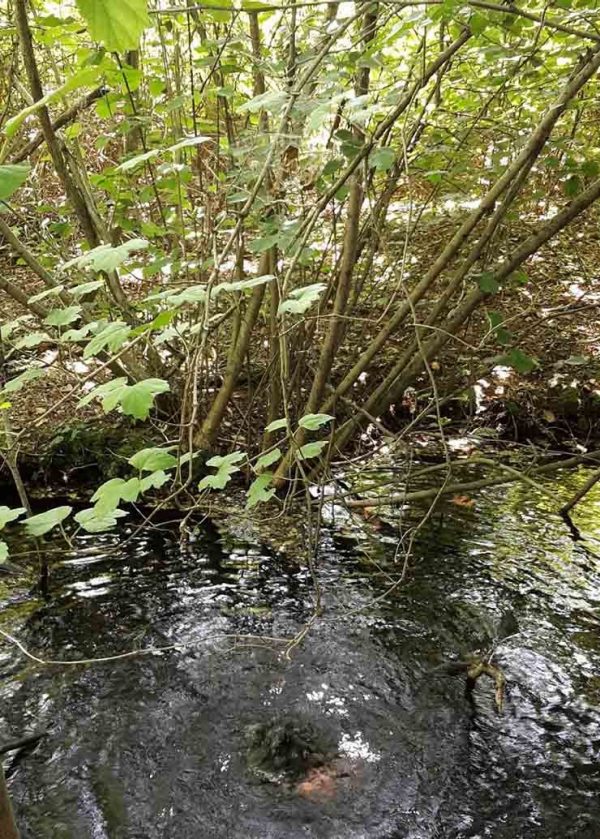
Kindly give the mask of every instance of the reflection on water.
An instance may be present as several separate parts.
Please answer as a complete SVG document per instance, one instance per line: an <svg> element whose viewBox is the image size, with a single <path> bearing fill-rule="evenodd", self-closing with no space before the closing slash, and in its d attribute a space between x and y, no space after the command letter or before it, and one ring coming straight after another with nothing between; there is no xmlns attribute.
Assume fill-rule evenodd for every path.
<svg viewBox="0 0 600 839"><path fill-rule="evenodd" d="M314 614L314 589L306 567L208 531L182 551L172 533L165 529L124 544L123 536L85 536L52 563L49 598L39 597L27 575L10 587L2 581L0 625L45 658L99 657L148 646L182 645L178 651L83 667L39 667L22 659L12 647L0 645L1 738L48 726L48 736L16 766L9 782L25 839L99 839L335 837L341 839L508 837L597 837L600 823L600 567L600 490L578 513L578 524L588 541L574 543L544 495L518 485L486 492L472 509L445 504L422 533L406 582L381 599L403 567L394 533L383 529L374 545L346 538L336 525L324 533L319 572L325 612L289 660L280 654L281 645L263 639L294 636ZM314 720L327 741L337 744L338 763L299 785L263 783L248 771L245 734L250 726L280 718ZM471 698L465 694L464 677L447 675L436 665L475 648L504 610L514 609L521 631L501 644L496 654L509 682L505 713L496 713L492 682L480 679ZM557 504L575 488L571 485L556 488Z"/></svg>

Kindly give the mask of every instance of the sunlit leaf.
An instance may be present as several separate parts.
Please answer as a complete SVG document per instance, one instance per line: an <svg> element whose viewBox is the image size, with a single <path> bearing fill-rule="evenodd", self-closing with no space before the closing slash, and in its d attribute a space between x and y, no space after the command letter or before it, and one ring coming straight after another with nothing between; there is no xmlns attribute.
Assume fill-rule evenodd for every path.
<svg viewBox="0 0 600 839"><path fill-rule="evenodd" d="M254 465L254 468L257 473L265 469L281 459L282 453L279 448L276 448L260 456Z"/></svg>
<svg viewBox="0 0 600 839"><path fill-rule="evenodd" d="M150 245L146 239L137 238L127 241L117 246L106 244L101 245L63 264L63 270L75 266L81 269L90 268L95 271L103 271L109 274L130 258L132 252L145 249Z"/></svg>
<svg viewBox="0 0 600 839"><path fill-rule="evenodd" d="M122 52L135 49L138 45L143 32L150 24L147 5L147 0L76 0L79 11L85 20L92 38L101 43L110 51Z"/></svg>
<svg viewBox="0 0 600 839"><path fill-rule="evenodd" d="M159 394L169 391L170 387L166 381L161 379L147 379L126 388L120 399L120 402L123 413L136 419L142 420L147 418L154 403L155 397Z"/></svg>
<svg viewBox="0 0 600 839"><path fill-rule="evenodd" d="M287 428L288 423L287 418L284 417L273 421L266 426L265 431L269 433L282 429Z"/></svg>
<svg viewBox="0 0 600 839"><path fill-rule="evenodd" d="M331 415L322 413L317 413L315 414L309 414L305 415L299 419L298 424L301 427L310 430L316 430L322 426L330 422L335 418Z"/></svg>
<svg viewBox="0 0 600 839"><path fill-rule="evenodd" d="M104 532L111 529L116 526L118 518L126 516L127 512L116 508L109 512L101 512L97 507L82 510L75 514L74 519L86 532L95 533Z"/></svg>
<svg viewBox="0 0 600 839"><path fill-rule="evenodd" d="M27 383L43 376L44 376L44 371L39 368L30 368L18 376L5 383L2 389L2 393L10 393L19 391Z"/></svg>
<svg viewBox="0 0 600 839"><path fill-rule="evenodd" d="M288 299L281 302L278 309L278 315L287 312L297 314L305 313L319 298L326 288L326 285L322 283L317 283L293 290Z"/></svg>
<svg viewBox="0 0 600 839"><path fill-rule="evenodd" d="M15 520L27 512L24 507L12 508L2 505L0 508L0 530L2 530L6 524Z"/></svg>
<svg viewBox="0 0 600 839"><path fill-rule="evenodd" d="M73 508L70 506L60 506L49 510L26 519L21 523L26 527L27 531L30 536L38 537L44 535L62 523L71 513Z"/></svg>
<svg viewBox="0 0 600 839"><path fill-rule="evenodd" d="M298 460L302 461L303 460L319 456L323 449L328 445L327 441L315 441L304 445L299 449L296 456Z"/></svg>
<svg viewBox="0 0 600 839"><path fill-rule="evenodd" d="M143 471L154 472L157 470L163 470L172 468L177 465L177 458L169 450L158 448L145 448L133 455L128 461L136 470Z"/></svg>
<svg viewBox="0 0 600 839"><path fill-rule="evenodd" d="M7 200L26 180L29 174L31 167L27 164L6 164L0 166L0 200Z"/></svg>
<svg viewBox="0 0 600 839"><path fill-rule="evenodd" d="M273 478L273 473L269 472L265 472L254 480L247 491L247 501L246 506L249 510L260 503L268 502L276 493L276 489L271 486Z"/></svg>
<svg viewBox="0 0 600 839"><path fill-rule="evenodd" d="M76 305L59 309L52 309L44 319L45 324L58 327L67 325L79 319L81 312L81 306Z"/></svg>

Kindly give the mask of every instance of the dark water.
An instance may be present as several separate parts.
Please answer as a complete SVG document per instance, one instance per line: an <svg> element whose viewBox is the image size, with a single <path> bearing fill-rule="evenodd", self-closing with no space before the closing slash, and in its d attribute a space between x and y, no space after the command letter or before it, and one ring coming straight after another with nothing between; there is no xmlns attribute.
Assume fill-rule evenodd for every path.
<svg viewBox="0 0 600 839"><path fill-rule="evenodd" d="M26 661L10 645L0 644L0 728L2 740L48 726L48 736L19 763L8 782L25 839L190 839L332 837L339 839L427 839L435 837L585 838L600 837L600 565L593 536L600 535L600 495L588 501L578 520L589 541L575 544L545 497L517 486L486 493L472 510L447 503L419 539L406 581L383 598L400 574L403 561L392 532L381 530L374 543L345 539L340 521L323 535L318 574L325 613L287 660L276 644L222 636L294 636L313 615L315 592L309 571L257 547L208 531L182 553L174 534L164 529L122 545L124 535L87 536L54 558L48 599L39 596L28 577L0 589L3 605L0 624L39 656L60 659L112 655L128 649L177 643L188 645L180 651L80 667L41 667ZM314 720L346 757L347 772L320 797L304 797L290 786L262 783L246 769L246 728L281 716ZM470 702L461 677L429 672L446 658L475 647L486 625L508 608L514 609L522 631L499 647L496 658L509 680L505 714L497 714L491 680L480 679ZM573 484L556 488L556 502L573 490Z"/></svg>

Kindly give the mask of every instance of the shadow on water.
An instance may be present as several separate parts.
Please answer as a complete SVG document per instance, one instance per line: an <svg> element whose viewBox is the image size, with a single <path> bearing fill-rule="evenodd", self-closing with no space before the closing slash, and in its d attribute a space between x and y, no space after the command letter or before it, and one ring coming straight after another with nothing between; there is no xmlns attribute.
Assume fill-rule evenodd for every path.
<svg viewBox="0 0 600 839"><path fill-rule="evenodd" d="M0 624L43 658L98 657L137 647L186 644L186 649L90 666L44 668L24 661L12 646L0 645L0 720L4 739L47 726L49 734L13 768L10 787L24 839L156 839L326 837L345 839L423 839L449 837L598 837L600 827L600 564L590 543L574 543L560 519L547 513L547 499L515 486L487 493L472 510L445 505L421 539L406 583L378 601L399 573L394 544L381 540L374 559L332 527L324 533L319 571L325 613L288 661L275 644L233 640L229 635L293 636L312 615L315 595L308 570L253 546L208 531L183 552L170 531L157 531L126 545L115 535L83 536L53 564L47 598L38 597L25 580L1 591L3 609ZM317 784L266 783L247 767L247 731L272 719L312 720L326 740L336 744L338 771ZM465 694L464 679L432 668L477 646L488 622L510 607L516 613L521 632L500 645L495 656L509 680L505 712L497 714L491 681L478 680L471 702ZM589 499L577 522L583 533L600 535L598 495Z"/></svg>

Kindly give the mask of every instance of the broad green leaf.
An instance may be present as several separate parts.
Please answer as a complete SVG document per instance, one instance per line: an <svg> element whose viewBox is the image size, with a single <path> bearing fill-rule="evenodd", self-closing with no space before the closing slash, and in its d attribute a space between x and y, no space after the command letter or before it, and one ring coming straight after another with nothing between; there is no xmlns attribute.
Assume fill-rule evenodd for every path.
<svg viewBox="0 0 600 839"><path fill-rule="evenodd" d="M47 289L28 298L28 303L33 303L41 301L51 296L57 296L65 289L63 284L58 285Z"/></svg>
<svg viewBox="0 0 600 839"><path fill-rule="evenodd" d="M83 296L93 292L105 286L103 280L94 280L84 283L82 283L71 288L70 292L73 297L77 299Z"/></svg>
<svg viewBox="0 0 600 839"><path fill-rule="evenodd" d="M70 506L60 506L31 517L21 522L26 528L30 536L38 537L46 534L64 521L71 513L73 508Z"/></svg>
<svg viewBox="0 0 600 839"><path fill-rule="evenodd" d="M20 507L12 509L6 506L2 505L0 508L0 530L2 530L6 524L17 519L26 512L25 508Z"/></svg>
<svg viewBox="0 0 600 839"><path fill-rule="evenodd" d="M207 475L200 481L198 486L199 490L210 488L215 489L223 489L230 480L232 475L241 470L237 464L246 459L247 455L243 452L237 451L224 456L214 456L207 461L205 465L217 468L217 473L213 475Z"/></svg>
<svg viewBox="0 0 600 839"><path fill-rule="evenodd" d="M31 348L39 346L42 343L53 341L48 334L43 332L34 332L26 335L17 341L16 341L14 345L16 349Z"/></svg>
<svg viewBox="0 0 600 839"><path fill-rule="evenodd" d="M498 359L498 364L509 366L513 368L518 372L522 374L528 374L538 367L538 363L535 359L528 356L519 349L514 347L510 352Z"/></svg>
<svg viewBox="0 0 600 839"><path fill-rule="evenodd" d="M88 404L95 398L101 399L105 413L112 409L118 402L121 393L126 386L127 380L125 377L119 377L96 387L79 400L78 407L82 407Z"/></svg>
<svg viewBox="0 0 600 839"><path fill-rule="evenodd" d="M142 493L151 488L159 488L161 487L170 480L170 476L162 470L157 470L140 480L140 487Z"/></svg>
<svg viewBox="0 0 600 839"><path fill-rule="evenodd" d="M478 277L478 284L481 291L487 294L495 294L500 290L500 285L492 272L487 271L481 273Z"/></svg>
<svg viewBox="0 0 600 839"><path fill-rule="evenodd" d="M106 482L97 489L91 499L95 504L95 508L99 515L108 514L118 507L121 500L130 503L136 501L141 491L141 485L140 481L136 476L126 481L121 478L112 479Z"/></svg>
<svg viewBox="0 0 600 839"><path fill-rule="evenodd" d="M76 305L50 311L44 320L44 323L50 326L57 326L55 327L65 326L75 321L80 317L81 311L81 306Z"/></svg>
<svg viewBox="0 0 600 839"><path fill-rule="evenodd" d="M276 494L276 489L271 486L273 478L273 472L265 472L254 480L247 491L247 501L246 506L248 510L260 503L263 503L271 499Z"/></svg>
<svg viewBox="0 0 600 839"><path fill-rule="evenodd" d="M90 268L95 271L112 272L128 259L134 251L146 249L149 243L146 239L135 238L116 246L105 244L101 245L63 264L63 270L75 266L81 269Z"/></svg>
<svg viewBox="0 0 600 839"><path fill-rule="evenodd" d="M223 489L231 479L232 472L220 471L213 475L207 475L198 483L198 489L201 491L205 489Z"/></svg>
<svg viewBox="0 0 600 839"><path fill-rule="evenodd" d="M110 51L121 52L137 49L142 33L150 24L147 5L147 0L76 0L78 9L85 20L92 38L101 43Z"/></svg>
<svg viewBox="0 0 600 839"><path fill-rule="evenodd" d="M282 451L278 448L276 448L260 456L253 467L257 473L265 469L269 466L280 460L282 456Z"/></svg>
<svg viewBox="0 0 600 839"><path fill-rule="evenodd" d="M143 420L147 418L154 403L155 398L158 394L166 392L170 390L170 386L165 380L159 379L147 379L130 386L126 387L119 401L120 402L123 413L136 419Z"/></svg>
<svg viewBox="0 0 600 839"><path fill-rule="evenodd" d="M144 163L160 155L161 151L160 149L153 149L128 159L116 167L116 171L127 172L136 169Z"/></svg>
<svg viewBox="0 0 600 839"><path fill-rule="evenodd" d="M274 275L262 275L264 276L255 277L244 280L222 283L214 288L212 295L215 296L221 291L231 292L247 290L259 286L263 285L275 279Z"/></svg>
<svg viewBox="0 0 600 839"><path fill-rule="evenodd" d="M288 95L285 91L269 91L255 97L238 107L238 112L242 113L246 112L253 113L263 110L267 110L275 114L280 112L287 101Z"/></svg>
<svg viewBox="0 0 600 839"><path fill-rule="evenodd" d="M8 547L6 543L0 540L0 564L4 563L7 560L9 553Z"/></svg>
<svg viewBox="0 0 600 839"><path fill-rule="evenodd" d="M108 512L102 512L95 507L85 509L75 514L74 519L86 532L95 533L104 532L111 529L116 526L118 518L122 518L128 514L124 511L116 508Z"/></svg>
<svg viewBox="0 0 600 839"><path fill-rule="evenodd" d="M155 472L157 470L163 470L172 468L177 465L177 458L169 450L158 448L147 448L135 453L129 460L129 464L139 471Z"/></svg>
<svg viewBox="0 0 600 839"><path fill-rule="evenodd" d="M98 66L88 66L79 70L72 76L68 77L64 83L54 90L47 93L40 99L24 108L18 113L7 121L4 126L4 132L8 137L12 137L18 130L24 120L42 107L50 105L55 101L62 98L66 93L79 88L97 83L102 71ZM94 0L86 0L90 3Z"/></svg>
<svg viewBox="0 0 600 839"><path fill-rule="evenodd" d="M246 458L246 453L239 451L237 451L224 456L214 456L206 461L206 465L209 466L219 468L232 466L242 461Z"/></svg>
<svg viewBox="0 0 600 839"><path fill-rule="evenodd" d="M213 138L209 136L196 136L192 137L186 138L167 148L167 152L173 153L185 148L196 146L213 140Z"/></svg>
<svg viewBox="0 0 600 839"><path fill-rule="evenodd" d="M6 164L0 166L0 200L7 200L26 180L29 174L31 167L27 164Z"/></svg>
<svg viewBox="0 0 600 839"><path fill-rule="evenodd" d="M310 430L316 430L322 426L330 422L335 418L331 415L322 413L317 413L315 414L309 414L305 415L299 419L298 424L301 427Z"/></svg>
<svg viewBox="0 0 600 839"><path fill-rule="evenodd" d="M43 376L45 372L39 368L30 368L18 376L5 383L2 389L1 393L10 393L19 391L27 383Z"/></svg>
<svg viewBox="0 0 600 839"><path fill-rule="evenodd" d="M83 327L76 329L71 329L62 334L61 339L62 342L68 341L77 342L82 340L89 335L89 333L98 326L97 322L86 323Z"/></svg>
<svg viewBox="0 0 600 839"><path fill-rule="evenodd" d="M297 314L305 313L319 298L326 288L326 285L322 283L316 283L295 290L291 292L289 298L281 302L278 309L278 315L287 312Z"/></svg>
<svg viewBox="0 0 600 839"><path fill-rule="evenodd" d="M116 321L107 324L90 340L84 349L82 358L87 359L95 355L106 348L115 353L121 348L129 336L130 332L130 327L124 322L120 321Z"/></svg>
<svg viewBox="0 0 600 839"><path fill-rule="evenodd" d="M396 158L395 152L390 147L384 147L373 150L369 156L369 163L378 171L384 172L389 170L393 165Z"/></svg>
<svg viewBox="0 0 600 839"><path fill-rule="evenodd" d="M265 431L269 433L282 429L287 428L288 423L287 418L284 417L273 421L266 426Z"/></svg>
<svg viewBox="0 0 600 839"><path fill-rule="evenodd" d="M324 447L328 445L328 441L317 441L303 445L298 451L296 456L299 461L319 456Z"/></svg>

